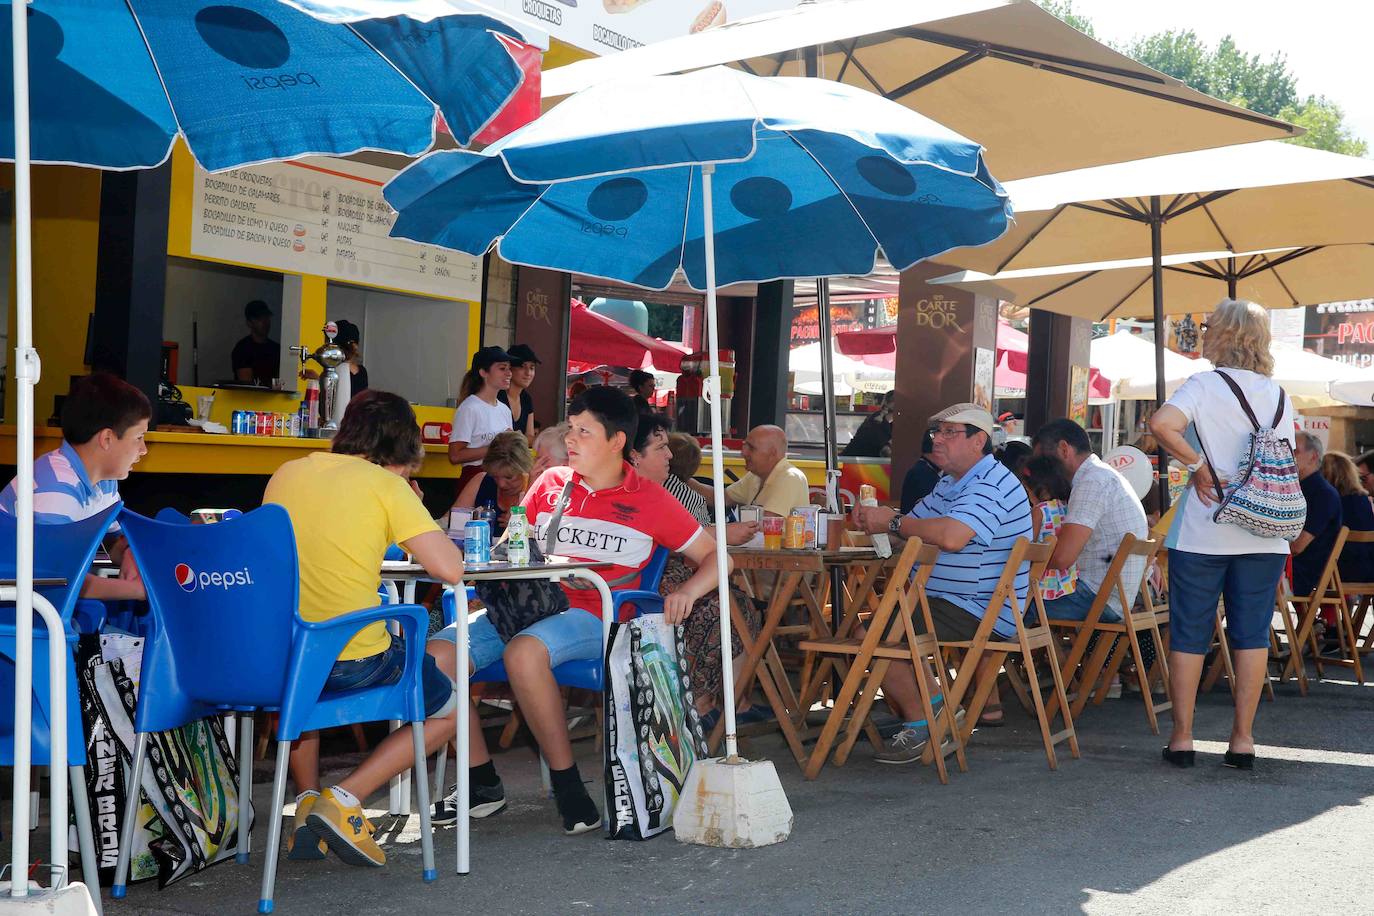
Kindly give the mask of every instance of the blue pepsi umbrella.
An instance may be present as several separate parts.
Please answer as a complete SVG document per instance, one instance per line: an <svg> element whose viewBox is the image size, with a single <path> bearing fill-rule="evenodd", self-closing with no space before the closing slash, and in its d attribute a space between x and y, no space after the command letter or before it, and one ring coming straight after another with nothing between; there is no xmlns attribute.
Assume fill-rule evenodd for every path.
<svg viewBox="0 0 1374 916"><path fill-rule="evenodd" d="M985 244L1004 234L1011 210L1003 190L987 171L979 145L896 103L840 83L808 78L761 78L725 67L659 77L586 89L480 153L432 153L400 173L383 190L398 214L391 234L478 255L495 246L507 261L606 277L653 289L667 288L680 268L691 286L706 292L711 377L707 383L712 432L718 575L726 608L727 570L715 288L736 282L871 273L880 249L898 270L955 247ZM721 614L727 756L736 757L729 614Z"/></svg>
<svg viewBox="0 0 1374 916"><path fill-rule="evenodd" d="M125 169L155 166L165 160L179 132L199 162L210 171L315 153L341 155L372 148L416 155L433 146L437 109L460 144L467 144L518 90L525 78L508 42L520 36L508 25L485 15L458 12L446 2L405 3L401 15L368 16L366 3L342 14L358 21L322 21L326 4L302 3L316 16L275 0L36 0L28 5L29 60L33 161ZM7 60L0 69L0 158L13 159L13 76ZM9 18L4 19L0 39L7 51L12 45Z"/></svg>
<svg viewBox="0 0 1374 916"><path fill-rule="evenodd" d="M981 147L913 111L848 85L806 78L761 78L720 67L687 75L648 78L632 86L599 86L574 95L539 119L476 154L457 151L432 154L399 173L384 190L398 215L391 234L479 255L495 245L507 261L605 277L656 290L668 287L679 267L695 290L748 281L872 273L879 248L898 270L953 248L988 243L1004 233L1010 211L1005 195L984 167ZM714 165L713 227L717 262L714 284L705 273L704 167Z"/></svg>

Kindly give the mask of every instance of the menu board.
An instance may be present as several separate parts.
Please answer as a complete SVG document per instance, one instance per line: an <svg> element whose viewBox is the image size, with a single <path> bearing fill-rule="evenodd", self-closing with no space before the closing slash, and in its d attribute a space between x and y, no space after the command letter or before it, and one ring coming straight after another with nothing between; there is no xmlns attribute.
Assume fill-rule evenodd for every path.
<svg viewBox="0 0 1374 916"><path fill-rule="evenodd" d="M191 254L205 257L362 284L480 303L482 283L482 260L458 252L387 237L396 216L380 193L392 170L334 158L314 157L300 161L271 163L211 174L196 165L192 205Z"/></svg>

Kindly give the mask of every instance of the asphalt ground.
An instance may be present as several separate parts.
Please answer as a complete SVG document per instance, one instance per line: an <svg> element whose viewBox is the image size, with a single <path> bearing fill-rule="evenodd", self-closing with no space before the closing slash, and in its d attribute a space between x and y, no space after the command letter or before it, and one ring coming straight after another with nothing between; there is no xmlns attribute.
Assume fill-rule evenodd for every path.
<svg viewBox="0 0 1374 916"><path fill-rule="evenodd" d="M275 908L279 914L580 913L1042 913L1137 914L1374 913L1368 877L1374 849L1374 687L1336 679L1317 683L1305 699L1291 686L1279 687L1276 701L1262 703L1257 726L1259 760L1252 774L1219 765L1230 722L1230 696L1223 687L1201 699L1197 718L1198 766L1181 771L1160 762L1161 738L1150 734L1138 696L1088 707L1078 723L1082 757L1072 760L1062 744L1058 771L1048 770L1036 726L1019 708L1009 705L1007 727L977 731L969 747L969 769L941 787L931 768L876 765L862 740L847 765L805 782L779 737L753 738L748 754L773 760L796 816L790 840L764 849L729 850L683 845L669 833L645 842L609 842L597 834L563 837L553 803L541 796L537 760L526 746L496 755L511 804L498 817L474 822L471 875L456 876L454 829L437 830L438 881L422 883L418 817L388 818L383 795L369 800L389 860L384 870L353 868L332 857L319 863L280 862ZM109 914L216 914L256 912L265 831L258 828L250 865L219 864L160 892L150 884L134 886L125 902L104 901ZM599 760L589 740L577 744L582 772L598 798ZM270 761L258 764L257 811L268 805ZM345 755L326 761L332 770L350 765Z"/></svg>

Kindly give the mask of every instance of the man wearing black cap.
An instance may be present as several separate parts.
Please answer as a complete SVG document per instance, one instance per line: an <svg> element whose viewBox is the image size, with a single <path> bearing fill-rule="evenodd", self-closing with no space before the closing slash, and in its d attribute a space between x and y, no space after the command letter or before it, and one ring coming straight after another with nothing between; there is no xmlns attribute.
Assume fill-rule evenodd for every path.
<svg viewBox="0 0 1374 916"><path fill-rule="evenodd" d="M537 431L534 410L533 399L528 390L534 379L537 365L541 362L528 344L519 343L512 346L506 351L511 358L511 383L509 389L498 393L498 400L510 406L513 419L513 429L523 433L532 447Z"/></svg>
<svg viewBox="0 0 1374 916"><path fill-rule="evenodd" d="M236 343L231 354L231 363L235 380L242 382L248 382L266 386L280 376L281 344L269 338L273 314L269 306L263 300L252 300L245 305L244 316L250 333Z"/></svg>
<svg viewBox="0 0 1374 916"><path fill-rule="evenodd" d="M465 465L459 480L460 489L467 479L479 472L489 444L496 434L514 428L511 408L498 399L498 394L510 388L512 356L500 347L490 346L479 349L473 356L471 367L464 378L460 392L463 397L455 413L449 440L449 459L451 463Z"/></svg>

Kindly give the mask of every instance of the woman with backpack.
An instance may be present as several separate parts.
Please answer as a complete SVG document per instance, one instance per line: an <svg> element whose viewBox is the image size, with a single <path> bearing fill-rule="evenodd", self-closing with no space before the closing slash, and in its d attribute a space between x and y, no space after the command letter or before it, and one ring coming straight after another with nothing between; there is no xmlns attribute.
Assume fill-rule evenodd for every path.
<svg viewBox="0 0 1374 916"><path fill-rule="evenodd" d="M1170 610L1170 689L1173 729L1162 758L1177 767L1194 766L1193 721L1199 680L1212 642L1218 599L1225 598L1226 625L1235 665L1235 715L1224 766L1249 770L1254 764L1253 722L1267 671L1271 619L1275 609L1276 589L1289 553L1289 541L1301 532L1305 509L1292 452L1295 441L1294 411L1290 400L1272 379L1269 320L1265 309L1253 303L1228 299L1220 303L1203 325L1203 354L1217 369L1192 375L1152 417L1149 427L1162 445L1189 468L1191 478L1167 534ZM1246 473L1253 462L1261 472Z"/></svg>

